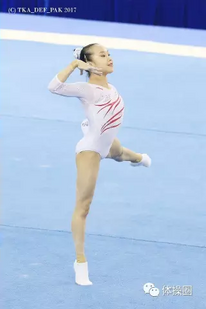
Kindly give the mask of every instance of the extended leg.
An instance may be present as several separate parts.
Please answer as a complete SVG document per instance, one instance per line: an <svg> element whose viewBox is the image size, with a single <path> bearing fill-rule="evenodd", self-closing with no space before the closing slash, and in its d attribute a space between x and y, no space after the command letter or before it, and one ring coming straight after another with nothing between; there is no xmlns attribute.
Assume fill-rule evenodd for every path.
<svg viewBox="0 0 206 309"><path fill-rule="evenodd" d="M100 158L99 154L89 151L84 151L86 152L79 153L76 158L77 172L76 198L76 204L72 219L72 233L74 241L76 254L75 268L76 276L76 283L82 285L90 285L91 283L89 279L88 272L88 267L86 258L84 250L85 234L86 218L89 212L91 202L92 202L99 170Z"/></svg>

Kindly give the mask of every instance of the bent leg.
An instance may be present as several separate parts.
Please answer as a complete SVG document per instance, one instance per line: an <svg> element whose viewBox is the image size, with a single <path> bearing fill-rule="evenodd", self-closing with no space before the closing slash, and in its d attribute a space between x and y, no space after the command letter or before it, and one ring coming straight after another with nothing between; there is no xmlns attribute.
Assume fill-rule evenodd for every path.
<svg viewBox="0 0 206 309"><path fill-rule="evenodd" d="M133 163L137 163L141 161L142 160L142 156L140 153L136 153L133 151L127 148L122 146L119 140L116 138L113 142L112 147L111 145L110 151L107 157L108 158L113 159L118 162L129 161ZM89 124L88 119L86 119L82 121L81 126L82 131L85 136L89 130Z"/></svg>
<svg viewBox="0 0 206 309"><path fill-rule="evenodd" d="M113 143L110 149L110 151L107 157L108 158L113 159L118 162L129 161L133 163L137 163L141 161L142 159L142 155L139 153L137 153L127 148L122 146L119 140L116 138Z"/></svg>

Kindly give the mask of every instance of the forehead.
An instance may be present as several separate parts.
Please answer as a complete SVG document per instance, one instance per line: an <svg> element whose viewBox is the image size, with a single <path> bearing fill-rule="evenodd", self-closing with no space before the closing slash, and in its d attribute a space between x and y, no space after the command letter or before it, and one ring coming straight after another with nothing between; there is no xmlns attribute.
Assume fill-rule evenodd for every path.
<svg viewBox="0 0 206 309"><path fill-rule="evenodd" d="M107 48L101 45L94 45L92 48L92 52L96 54L102 53L105 52L103 53L108 53L108 52Z"/></svg>

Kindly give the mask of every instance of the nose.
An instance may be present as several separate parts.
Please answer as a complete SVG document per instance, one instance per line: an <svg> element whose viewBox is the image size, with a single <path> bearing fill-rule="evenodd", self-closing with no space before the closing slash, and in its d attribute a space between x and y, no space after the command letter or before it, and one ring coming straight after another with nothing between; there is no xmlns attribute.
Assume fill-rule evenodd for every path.
<svg viewBox="0 0 206 309"><path fill-rule="evenodd" d="M113 61L111 57L108 58L108 63L111 64L109 63L113 63Z"/></svg>

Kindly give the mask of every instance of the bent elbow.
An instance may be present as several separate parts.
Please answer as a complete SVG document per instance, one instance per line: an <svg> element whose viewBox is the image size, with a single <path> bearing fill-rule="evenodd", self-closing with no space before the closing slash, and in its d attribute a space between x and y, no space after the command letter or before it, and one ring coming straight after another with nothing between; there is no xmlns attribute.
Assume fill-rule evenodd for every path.
<svg viewBox="0 0 206 309"><path fill-rule="evenodd" d="M48 90L52 93L55 93L55 87L51 84L53 83L49 83L48 88L47 86Z"/></svg>
<svg viewBox="0 0 206 309"><path fill-rule="evenodd" d="M49 91L54 94L59 94L60 91L59 90L60 86L59 88L60 84L56 76L55 76L50 82L47 88L48 88Z"/></svg>

